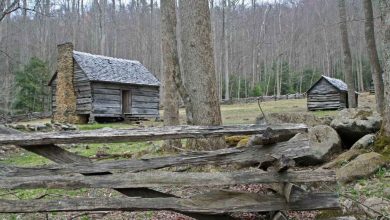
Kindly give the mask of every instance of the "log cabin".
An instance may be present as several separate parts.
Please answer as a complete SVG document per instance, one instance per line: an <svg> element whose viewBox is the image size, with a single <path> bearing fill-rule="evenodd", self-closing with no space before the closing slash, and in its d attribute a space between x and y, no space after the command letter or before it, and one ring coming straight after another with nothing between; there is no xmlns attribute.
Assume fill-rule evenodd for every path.
<svg viewBox="0 0 390 220"><path fill-rule="evenodd" d="M329 77L323 75L317 82L313 84L307 92L307 107L309 111L320 110L335 110L339 109L348 108L348 87L346 83L341 80ZM356 104L357 102L358 94L355 92Z"/></svg>
<svg viewBox="0 0 390 220"><path fill-rule="evenodd" d="M159 93L160 83L158 79L138 61L128 60L74 51L72 43L58 44L58 53L57 70L49 82L51 89L52 103L53 121L65 123L80 123L93 122L98 118L159 118Z"/></svg>

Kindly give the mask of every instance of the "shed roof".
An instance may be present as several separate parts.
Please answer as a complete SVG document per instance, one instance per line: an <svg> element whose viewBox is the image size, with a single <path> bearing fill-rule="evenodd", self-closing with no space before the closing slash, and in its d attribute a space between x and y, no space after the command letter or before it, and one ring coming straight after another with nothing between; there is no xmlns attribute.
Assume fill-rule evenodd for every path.
<svg viewBox="0 0 390 220"><path fill-rule="evenodd" d="M348 87L346 83L339 79L328 77L329 76L322 75L320 79L310 87L310 89L306 92L308 92L313 89L322 78L326 80L328 82L338 90L341 91L346 92L348 91Z"/></svg>
<svg viewBox="0 0 390 220"><path fill-rule="evenodd" d="M348 87L346 83L339 79L328 77L323 75L322 77L324 78L330 83L338 89L342 91L347 91L348 89Z"/></svg>
<svg viewBox="0 0 390 220"><path fill-rule="evenodd" d="M160 84L159 80L148 70L138 61L116 58L98 55L76 51L73 51L73 56L75 60L80 66L87 76L90 81L111 82L116 83L135 84L142 85L159 86Z"/></svg>

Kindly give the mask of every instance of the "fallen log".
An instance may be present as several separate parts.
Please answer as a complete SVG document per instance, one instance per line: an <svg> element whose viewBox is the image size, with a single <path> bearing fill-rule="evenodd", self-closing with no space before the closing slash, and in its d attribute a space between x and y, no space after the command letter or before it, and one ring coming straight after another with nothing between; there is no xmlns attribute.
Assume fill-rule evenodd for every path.
<svg viewBox="0 0 390 220"><path fill-rule="evenodd" d="M294 210L298 211L309 210L336 209L340 208L337 193L308 193L299 200L293 202L287 203L283 197L272 195L262 195L250 193L223 191L217 191L196 196L189 199L173 198L88 198L62 199L50 201L38 200L29 201L17 200L0 200L0 213L23 213L46 212L70 212L93 211L135 211L158 210L170 210L185 213L212 214L219 214L239 212L264 212L280 210Z"/></svg>
<svg viewBox="0 0 390 220"><path fill-rule="evenodd" d="M26 134L0 135L0 145L36 146L51 144L65 144L88 143L111 143L122 142L147 141L173 139L196 138L200 138L217 137L225 135L243 135L260 134L264 132L268 129L272 129L274 135L290 136L307 131L307 126L302 124L282 124L280 125L271 125L267 126L261 125L213 126L185 126L163 127L154 127L143 129L122 129L118 130L110 129L104 129L89 131L77 131L42 133Z"/></svg>
<svg viewBox="0 0 390 220"><path fill-rule="evenodd" d="M93 163L88 164L82 163L56 164L30 168L0 165L0 176L16 177L19 176L33 176L56 175L74 173L79 173L91 175L99 175L123 171L126 172L137 172L174 166L191 165L209 165L240 164L243 166L253 166L267 162L271 162L279 158L283 155L288 158L295 159L301 158L306 156L312 154L309 143L306 139L305 141L298 141L284 142L266 146L256 146L245 148L232 148L206 152L196 152L175 156L144 159L119 160L113 161Z"/></svg>
<svg viewBox="0 0 390 220"><path fill-rule="evenodd" d="M293 171L281 173L277 172L268 172L257 170L258 171L235 172L228 173L218 172L209 173L205 172L191 172L187 173L167 172L154 172L126 173L98 176L91 176L75 175L67 176L63 175L51 176L12 177L10 177L0 179L0 188L7 189L29 189L42 188L69 189L92 188L113 188L117 189L126 188L132 188L134 192L137 190L133 188L142 188L163 187L174 186L178 187L187 186L220 186L242 184L267 183L290 182L296 183L317 182L332 182L336 181L336 177L335 172L330 170L316 171L307 170L299 171ZM291 192L296 192L289 188L285 188L284 193L289 202L289 200Z"/></svg>

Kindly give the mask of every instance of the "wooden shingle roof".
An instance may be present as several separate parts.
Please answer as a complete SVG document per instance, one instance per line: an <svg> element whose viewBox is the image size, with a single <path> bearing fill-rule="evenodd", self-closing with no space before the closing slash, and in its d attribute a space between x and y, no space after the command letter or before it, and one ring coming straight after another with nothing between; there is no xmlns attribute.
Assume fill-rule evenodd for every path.
<svg viewBox="0 0 390 220"><path fill-rule="evenodd" d="M90 81L108 82L115 83L133 84L142 85L159 86L160 84L159 80L148 70L138 61L128 60L98 55L76 51L73 51L73 57L79 65L86 75Z"/></svg>
<svg viewBox="0 0 390 220"><path fill-rule="evenodd" d="M322 77L328 81L328 82L341 91L347 91L348 89L348 87L346 83L339 79L328 77L323 75Z"/></svg>
<svg viewBox="0 0 390 220"><path fill-rule="evenodd" d="M310 87L307 91L307 93L313 89L321 80L322 79L324 79L330 84L338 90L342 92L346 92L348 91L348 87L346 83L339 79L333 78L323 75L322 75L320 79Z"/></svg>

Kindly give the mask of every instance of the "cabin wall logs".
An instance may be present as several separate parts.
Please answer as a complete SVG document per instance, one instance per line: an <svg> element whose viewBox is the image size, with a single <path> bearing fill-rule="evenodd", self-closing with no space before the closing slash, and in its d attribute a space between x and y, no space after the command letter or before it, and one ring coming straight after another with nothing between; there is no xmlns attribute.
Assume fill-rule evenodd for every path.
<svg viewBox="0 0 390 220"><path fill-rule="evenodd" d="M343 98L343 92L341 92L324 79L322 79L308 92L307 99L307 104L308 110L315 110L334 109L345 108L345 95Z"/></svg>
<svg viewBox="0 0 390 220"><path fill-rule="evenodd" d="M93 114L96 116L109 117L122 116L122 91L129 91L129 105L130 112L129 112L132 116L143 117L159 117L159 88L150 86L125 85L104 83L94 82L96 83L92 83L93 105Z"/></svg>
<svg viewBox="0 0 390 220"><path fill-rule="evenodd" d="M89 80L86 75L80 67L76 61L74 61L74 77L73 79L75 87L75 91L77 96L77 101L76 110L77 114L90 114L92 107L92 101L91 84Z"/></svg>

